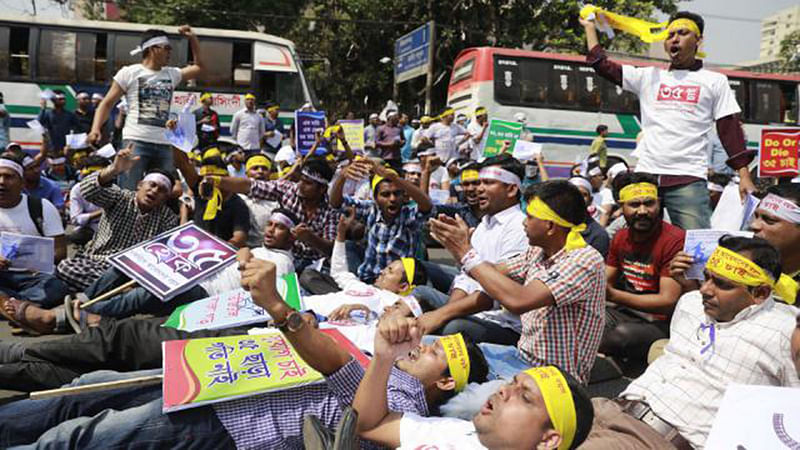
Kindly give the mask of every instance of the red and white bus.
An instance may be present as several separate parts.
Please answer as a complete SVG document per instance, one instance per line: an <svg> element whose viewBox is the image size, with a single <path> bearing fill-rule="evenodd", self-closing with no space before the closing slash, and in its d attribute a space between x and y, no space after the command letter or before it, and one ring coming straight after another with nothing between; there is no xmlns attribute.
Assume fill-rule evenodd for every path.
<svg viewBox="0 0 800 450"><path fill-rule="evenodd" d="M555 176L563 176L573 163L586 156L598 124L608 125L610 133L607 140L610 152L632 162L630 156L640 129L638 99L632 94L598 76L585 62L584 56L488 47L467 48L456 57L448 89L448 104L470 118L478 106L487 107L490 117L512 120L516 113L525 113L527 120L526 127L534 134L534 140L545 144L545 156L548 168ZM771 74L719 69L728 77L742 111L749 148L757 148L761 127L797 123L800 92L800 75ZM622 63L643 66L664 64L651 61L617 60Z"/></svg>

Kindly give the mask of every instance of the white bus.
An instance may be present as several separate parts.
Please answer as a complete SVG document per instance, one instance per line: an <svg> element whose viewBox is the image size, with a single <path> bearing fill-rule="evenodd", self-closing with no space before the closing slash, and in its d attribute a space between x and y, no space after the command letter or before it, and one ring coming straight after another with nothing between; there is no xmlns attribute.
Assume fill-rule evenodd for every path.
<svg viewBox="0 0 800 450"><path fill-rule="evenodd" d="M26 126L26 122L36 117L40 111L40 94L47 89L61 89L67 94L67 109L75 109L75 94L79 91L106 93L114 74L123 66L140 61L141 55L130 56L130 51L140 44L140 33L149 28L163 29L169 34L172 48L170 65L183 67L191 58L188 40L179 35L176 27L118 22L48 19L0 15L0 91L4 96L5 105L12 118L11 140L21 143L26 149L37 149L42 138ZM194 28L209 67L200 79L183 83L174 94L172 109L177 112L194 97L195 107L199 107L199 95L203 92L211 92L221 123L221 135L227 135L232 113L244 107L244 92L254 92L260 103L270 100L280 103L282 121L291 122L294 110L308 102L315 103L314 95L304 77L292 41L262 33L200 28Z"/></svg>
<svg viewBox="0 0 800 450"><path fill-rule="evenodd" d="M598 124L609 126L609 153L632 162L630 156L640 129L638 98L598 76L585 62L584 56L487 47L462 50L455 60L448 90L448 103L459 112L472 116L477 105L487 107L490 117L512 120L515 114L521 112L527 116L527 126L534 136L534 140L545 144L546 164L554 176L566 176L568 170L577 160L586 156ZM757 149L761 128L797 122L800 91L800 75L771 74L724 70L717 70L728 77L742 111L749 148ZM652 61L621 61L638 66L655 65Z"/></svg>

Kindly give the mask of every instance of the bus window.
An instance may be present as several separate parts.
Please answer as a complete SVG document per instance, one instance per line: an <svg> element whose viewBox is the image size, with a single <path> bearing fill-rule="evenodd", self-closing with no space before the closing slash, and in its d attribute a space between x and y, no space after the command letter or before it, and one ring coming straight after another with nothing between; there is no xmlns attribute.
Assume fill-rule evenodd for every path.
<svg viewBox="0 0 800 450"><path fill-rule="evenodd" d="M259 102L265 102L270 100L275 101L279 104L282 110L292 110L299 109L305 101L301 80L299 74L295 72L256 71L257 81L257 95Z"/></svg>
<svg viewBox="0 0 800 450"><path fill-rule="evenodd" d="M248 88L251 86L252 76L252 44L249 42L234 42L233 47L233 74L234 86L238 88Z"/></svg>
<svg viewBox="0 0 800 450"><path fill-rule="evenodd" d="M0 78L4 79L8 77L9 67L9 53L10 55L9 43L10 29L7 27L0 27Z"/></svg>
<svg viewBox="0 0 800 450"><path fill-rule="evenodd" d="M77 79L83 82L100 82L104 81L104 71L102 76L98 81L96 69L96 52L98 37L95 33L86 33L82 32L77 34L77 46L76 50L77 64Z"/></svg>
<svg viewBox="0 0 800 450"><path fill-rule="evenodd" d="M520 60L496 55L494 59L494 92L495 100L501 104L508 104L513 105L520 104L520 82L519 78L520 68Z"/></svg>
<svg viewBox="0 0 800 450"><path fill-rule="evenodd" d="M141 42L141 38L139 35L127 34L116 34L115 37L114 49L113 74L120 70L123 66L140 63L142 59L142 54L130 55L130 51L136 48ZM170 57L169 66L178 67L184 67L186 59L185 56L180 50L185 46L181 45L181 40L171 37L169 39L172 49Z"/></svg>
<svg viewBox="0 0 800 450"><path fill-rule="evenodd" d="M797 84L781 83L779 85L781 92L781 118L784 123L791 123L793 124L798 122L797 112L798 112Z"/></svg>
<svg viewBox="0 0 800 450"><path fill-rule="evenodd" d="M590 108L593 110L598 110L603 109L602 86L600 78L591 67L577 66L578 70L577 77L577 83L578 97L581 107L586 108Z"/></svg>
<svg viewBox="0 0 800 450"><path fill-rule="evenodd" d="M207 65L205 71L197 78L197 86L202 87L229 88L232 86L233 71L232 67L233 59L233 43L229 41L225 41L201 39L200 42L202 53L206 61L213 62ZM190 48L190 59L194 60Z"/></svg>
<svg viewBox="0 0 800 450"><path fill-rule="evenodd" d="M9 41L10 54L9 73L10 77L26 77L30 76L29 41L30 32L29 28L15 27L11 27Z"/></svg>
<svg viewBox="0 0 800 450"><path fill-rule="evenodd" d="M613 83L603 79L601 83L605 92L606 103L608 112L612 112L628 114L634 114L638 112L638 100L635 95L629 92L625 91L619 86Z"/></svg>
<svg viewBox="0 0 800 450"><path fill-rule="evenodd" d="M737 102L740 108L743 112L742 115L744 116L745 107L746 103L746 91L745 80L737 79L729 79L729 86L733 91Z"/></svg>
<svg viewBox="0 0 800 450"><path fill-rule="evenodd" d="M38 61L37 74L40 79L45 80L76 81L76 63L77 33L60 30L42 29L40 33L38 53L37 61Z"/></svg>
<svg viewBox="0 0 800 450"><path fill-rule="evenodd" d="M452 85L464 80L472 78L474 66L475 58L471 58L461 63L454 68L452 74L453 74L449 84Z"/></svg>
<svg viewBox="0 0 800 450"><path fill-rule="evenodd" d="M577 106L577 97L576 68L570 65L562 63L553 63L550 73L549 86L549 105L556 107L562 107L573 108Z"/></svg>
<svg viewBox="0 0 800 450"><path fill-rule="evenodd" d="M548 101L548 90L554 89L548 82L551 70L549 62L536 60L526 59L528 60L521 60L522 66L520 72L520 95L517 104L532 105L547 105Z"/></svg>
<svg viewBox="0 0 800 450"><path fill-rule="evenodd" d="M755 81L750 81L750 120L756 123L777 123L782 121L781 112L781 95L779 86L775 82Z"/></svg>

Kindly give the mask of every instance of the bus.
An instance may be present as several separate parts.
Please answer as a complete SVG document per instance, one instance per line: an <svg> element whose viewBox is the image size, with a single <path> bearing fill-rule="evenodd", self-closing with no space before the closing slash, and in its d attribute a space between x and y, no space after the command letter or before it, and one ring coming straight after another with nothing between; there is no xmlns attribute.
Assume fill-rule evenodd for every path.
<svg viewBox="0 0 800 450"><path fill-rule="evenodd" d="M630 156L636 145L636 137L641 130L638 99L632 94L597 75L591 67L586 65L584 56L488 47L464 49L455 59L448 89L448 105L471 118L477 106L486 106L490 118L512 120L517 112L526 114L526 126L537 142L543 143L546 166L554 176L567 176L570 167L587 156L597 125L604 124L610 128L607 142L609 153L631 164L636 160ZM797 123L800 92L800 75L774 74L712 69L728 76L730 85L741 108L748 148L758 149L761 128ZM663 64L650 61L637 61L613 58L618 62L642 67Z"/></svg>
<svg viewBox="0 0 800 450"><path fill-rule="evenodd" d="M179 35L177 27L117 22L53 19L0 15L0 91L4 96L5 105L11 117L11 140L19 143L26 149L38 149L42 137L25 125L40 113L40 94L46 90L61 89L67 94L67 109L73 110L76 104L75 95L80 91L105 94L115 73L122 67L140 61L141 55L130 56L130 51L140 44L140 33L150 28L162 29L168 33L172 49L170 66L184 67L192 58L187 39ZM203 28L193 28L209 66L201 78L183 83L174 93L172 108L176 113L193 101L195 108L200 106L199 97L202 92L212 93L213 107L220 115L221 135L229 135L228 129L233 113L244 107L244 93L253 92L261 103L272 99L280 104L282 122L291 122L294 110L306 103L315 104L315 97L304 77L300 61L291 41L263 33Z"/></svg>

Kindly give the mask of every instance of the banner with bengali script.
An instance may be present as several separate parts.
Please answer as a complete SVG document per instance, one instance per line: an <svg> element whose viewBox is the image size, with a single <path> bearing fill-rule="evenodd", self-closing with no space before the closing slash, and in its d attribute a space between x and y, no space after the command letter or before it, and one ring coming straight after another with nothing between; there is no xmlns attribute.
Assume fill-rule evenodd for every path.
<svg viewBox="0 0 800 450"><path fill-rule="evenodd" d="M306 155L315 143L316 132L323 133L326 127L326 117L324 111L296 111L295 114L296 133L295 148L301 155ZM328 150L321 145L317 149L315 153L319 155L324 155Z"/></svg>
<svg viewBox="0 0 800 450"><path fill-rule="evenodd" d="M360 119L361 120L340 120L336 123L342 126L347 142L353 152L364 152L365 148L364 133L364 121ZM341 142L338 142L337 150L344 151L344 147Z"/></svg>
<svg viewBox="0 0 800 450"><path fill-rule="evenodd" d="M509 153L514 149L517 139L519 139L523 130L523 124L518 122L495 119L491 118L486 141L484 148L484 156L488 158L499 154L505 140L511 142L507 150Z"/></svg>
<svg viewBox="0 0 800 450"><path fill-rule="evenodd" d="M163 359L163 412L170 412L274 391L278 391L322 381L324 377L301 359L289 342L279 330L267 334L167 341L162 343Z"/></svg>
<svg viewBox="0 0 800 450"><path fill-rule="evenodd" d="M198 227L191 221L145 242L136 245L111 256L108 260L111 265L121 271L163 301L167 301L176 295L191 288L199 282L222 269L235 260L237 251L232 246Z"/></svg>
<svg viewBox="0 0 800 450"><path fill-rule="evenodd" d="M761 138L759 152L759 160L758 177L797 177L800 173L800 169L798 166L798 149L800 138L800 129L796 128L782 128L778 129L763 129L761 132Z"/></svg>
<svg viewBox="0 0 800 450"><path fill-rule="evenodd" d="M250 293L241 288L203 299L181 306L174 310L163 326L186 331L209 330L229 328L266 322L272 318L265 310L254 303ZM297 274L293 272L276 279L276 289L286 303L296 310L300 310L301 298Z"/></svg>

